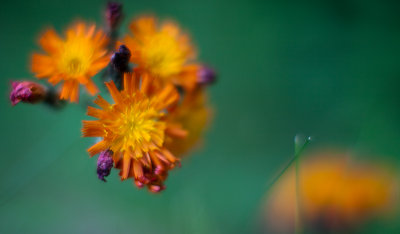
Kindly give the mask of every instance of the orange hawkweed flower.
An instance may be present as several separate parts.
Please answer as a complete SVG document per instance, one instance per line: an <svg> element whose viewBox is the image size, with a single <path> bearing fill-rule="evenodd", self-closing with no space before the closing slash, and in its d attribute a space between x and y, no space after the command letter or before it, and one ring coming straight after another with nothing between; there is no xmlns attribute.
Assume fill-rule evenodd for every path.
<svg viewBox="0 0 400 234"><path fill-rule="evenodd" d="M208 105L207 98L207 94L204 89L198 89L193 92L186 94L179 107L174 110L169 117L170 121L175 121L181 123L183 128L188 132L187 137L179 139L175 139L166 143L167 146L173 154L179 157L183 156L185 154L201 143L201 138L206 128L209 123L212 116L212 110Z"/></svg>
<svg viewBox="0 0 400 234"><path fill-rule="evenodd" d="M136 73L125 73L124 78L124 90L118 91L113 81L105 83L115 103L111 104L100 96L94 102L103 109L88 107L88 115L96 118L99 120L87 121L83 121L83 127L82 131L84 137L101 137L103 139L88 149L89 154L92 156L108 149L113 152L113 159L116 167L120 169L120 176L122 180L133 177L137 186L141 187L147 185L151 191L158 192L164 188L163 181L166 179L168 170L172 169L179 161L164 145L165 139L176 137L186 137L186 132L179 125L171 122L166 117L168 114L168 109L174 107L180 97L172 83L159 90L155 90L150 77L144 75L141 81Z"/></svg>
<svg viewBox="0 0 400 234"><path fill-rule="evenodd" d="M290 233L294 231L296 207L297 202L304 227L319 233L352 233L357 226L375 217L381 217L393 213L393 209L396 205L396 196L398 192L396 175L386 168L370 164L350 162L348 154L323 152L310 157L301 162L298 173L298 195L296 199L296 173L293 167L282 177L269 193L265 209L268 231L274 233Z"/></svg>
<svg viewBox="0 0 400 234"><path fill-rule="evenodd" d="M107 65L109 61L109 57L107 53L106 45L108 40L102 30L96 30L95 25L87 26L83 23L77 23L66 31L66 40L59 37L56 32L52 29L47 30L40 38L39 43L47 54L34 53L32 57L32 70L38 79L48 78L49 83L55 85L60 82L64 81L60 95L60 99L68 99L72 102L78 101L79 95L79 85L81 84L85 86L88 92L92 95L96 94L98 90L91 78Z"/></svg>
<svg viewBox="0 0 400 234"><path fill-rule="evenodd" d="M152 76L162 83L170 82L183 87L188 90L193 90L196 84L200 66L196 64L191 63L191 60L195 58L196 54L194 47L190 44L190 40L188 36L180 31L179 27L175 23L169 22L164 22L159 28L155 18L146 16L133 21L130 25L130 30L133 36L129 35L124 38L123 42L132 52L131 61L138 65L137 69Z"/></svg>

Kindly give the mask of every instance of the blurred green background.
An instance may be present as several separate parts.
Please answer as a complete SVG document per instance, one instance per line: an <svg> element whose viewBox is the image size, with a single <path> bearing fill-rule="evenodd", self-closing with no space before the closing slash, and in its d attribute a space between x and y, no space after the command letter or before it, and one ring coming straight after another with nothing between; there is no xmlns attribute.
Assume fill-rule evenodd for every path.
<svg viewBox="0 0 400 234"><path fill-rule="evenodd" d="M105 184L96 178L96 158L90 159L85 150L93 140L80 138L81 120L88 118L82 105L70 105L59 113L41 105L34 106L21 104L12 108L8 98L11 79L35 79L29 69L29 54L38 49L37 38L47 26L54 26L60 33L77 18L101 24L105 1L57 0L40 1L3 1L0 8L0 68L2 80L0 84L0 128L2 135L0 143L0 233L250 233L256 231L261 202L266 192L268 183L293 156L293 137L299 133L312 136L314 140L310 147L337 146L361 152L365 155L377 155L395 165L400 163L400 91L400 5L398 1L335 0L317 1L230 1L214 0L192 1L177 0L163 1L123 1L126 18L122 28L124 32L129 20L141 13L153 13L163 18L173 18L189 31L199 50L200 60L215 67L219 74L219 80L210 90L210 99L215 110L214 120L205 137L203 148L182 161L182 167L171 172L164 193L154 194L135 188L130 181L120 182L115 170ZM398 231L395 223L384 227L392 232Z"/></svg>

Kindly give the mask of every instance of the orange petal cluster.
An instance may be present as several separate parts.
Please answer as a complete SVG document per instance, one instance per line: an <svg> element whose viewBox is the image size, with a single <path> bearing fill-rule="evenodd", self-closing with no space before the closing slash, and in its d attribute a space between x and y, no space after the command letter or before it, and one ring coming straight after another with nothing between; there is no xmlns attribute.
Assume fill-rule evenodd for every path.
<svg viewBox="0 0 400 234"><path fill-rule="evenodd" d="M169 115L169 119L172 121L181 123L183 128L189 132L188 136L184 138L175 139L172 141L165 142L167 146L176 156L181 157L185 155L201 143L201 138L206 128L209 123L212 116L212 111L209 106L208 101L207 94L205 90L199 88L190 93L188 93L184 96L179 108L177 108Z"/></svg>
<svg viewBox="0 0 400 234"><path fill-rule="evenodd" d="M72 102L77 102L79 98L79 85L85 86L88 92L92 95L97 93L98 89L91 78L107 65L109 61L106 48L108 40L102 30L97 30L95 25L88 26L81 22L74 25L66 31L66 39L61 38L53 29L47 30L40 38L39 42L45 53L34 53L32 57L31 68L37 78L42 79L47 78L49 83L53 85L63 82L60 98L69 100Z"/></svg>
<svg viewBox="0 0 400 234"><path fill-rule="evenodd" d="M159 90L153 86L153 79L146 75L141 76L136 73L125 73L124 78L124 86L122 91L118 90L113 81L105 83L114 101L112 105L99 95L95 102L101 109L88 107L88 115L97 118L97 120L83 121L83 127L82 131L84 137L100 137L103 139L88 149L88 151L92 156L110 148L113 153L113 158L115 165L120 171L120 176L122 180L132 177L138 187L148 186L151 191L156 192L161 191L164 187L163 183L167 177L168 171L178 165L179 161L165 146L165 141L177 138L186 137L187 132L181 128L181 124L173 122L167 118L168 113L171 109L175 108L179 99L179 95L174 86L170 83Z"/></svg>
<svg viewBox="0 0 400 234"><path fill-rule="evenodd" d="M155 78L155 81L163 83L172 83L181 86L188 91L192 91L196 86L200 66L192 62L196 56L196 52L187 34L181 32L179 26L172 22L168 21L158 25L156 19L150 16L145 16L131 22L129 27L131 34L126 36L122 41L132 52L131 61L137 65L136 69Z"/></svg>

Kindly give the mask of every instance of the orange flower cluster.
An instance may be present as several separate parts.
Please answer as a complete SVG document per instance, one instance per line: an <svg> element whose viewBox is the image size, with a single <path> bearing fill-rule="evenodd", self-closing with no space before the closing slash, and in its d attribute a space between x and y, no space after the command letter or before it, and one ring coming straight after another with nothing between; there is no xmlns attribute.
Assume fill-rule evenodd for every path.
<svg viewBox="0 0 400 234"><path fill-rule="evenodd" d="M48 78L48 82L54 85L63 82L60 99L68 99L72 102L77 102L79 97L79 84L84 85L89 93L93 95L97 93L98 89L91 78L101 70L106 67L109 62L109 57L106 50L107 38L101 29L96 31L95 24L87 27L84 23L80 22L67 30L65 40L61 39L54 30L50 29L45 32L40 39L40 45L48 55L34 53L32 57L32 70L39 79Z"/></svg>
<svg viewBox="0 0 400 234"><path fill-rule="evenodd" d="M128 35L123 39L123 43L127 45L133 51L133 55L130 60L137 65L137 69L156 78L159 83L173 83L181 86L188 90L193 90L197 84L199 70L202 69L200 65L190 62L196 57L196 52L194 48L191 44L188 35L184 34L175 23L169 21L165 22L158 27L155 17L142 17L132 22L129 27L130 31L133 35Z"/></svg>
<svg viewBox="0 0 400 234"><path fill-rule="evenodd" d="M95 75L102 71L105 84L113 101L107 101L106 95L98 96L94 102L99 108L88 106L86 114L97 119L84 121L82 131L84 137L95 137L100 140L87 150L91 156L99 154L97 171L99 179L105 181L104 177L109 176L112 166L120 171L121 180L132 178L138 187L147 186L150 191L158 192L164 189L168 171L180 164L180 158L197 144L210 118L210 110L207 101L205 88L215 80L215 74L212 69L196 63L196 52L187 34L183 33L176 24L168 21L158 26L156 18L147 16L136 19L129 25L130 33L120 40L116 37L120 21L123 17L121 3L109 3L105 13L106 23L104 31L98 27L81 22L76 23L66 30L64 37L60 36L52 29L46 30L38 41L44 52L34 53L31 60L31 68L37 79L46 79L53 86L60 85L60 89L54 89L31 82L14 82L10 98L14 106L17 102L32 103L45 102L51 106L57 103L59 108L60 100L79 101L81 84L91 96L99 92L95 80Z"/></svg>

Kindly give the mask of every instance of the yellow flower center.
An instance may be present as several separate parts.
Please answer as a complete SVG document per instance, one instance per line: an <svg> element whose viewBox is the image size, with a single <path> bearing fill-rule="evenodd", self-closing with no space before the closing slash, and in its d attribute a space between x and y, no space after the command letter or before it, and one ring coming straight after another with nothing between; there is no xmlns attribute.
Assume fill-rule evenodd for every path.
<svg viewBox="0 0 400 234"><path fill-rule="evenodd" d="M84 70L82 66L82 62L77 58L74 58L70 60L68 64L70 65L68 67L69 73L74 74L79 74Z"/></svg>
<svg viewBox="0 0 400 234"><path fill-rule="evenodd" d="M91 59L93 55L93 49L91 45L90 41L86 40L83 38L76 38L73 40L67 41L64 45L64 49L61 54L61 57L59 65L61 71L62 71L70 77L74 77L83 76L87 72L90 67L91 63Z"/></svg>
<svg viewBox="0 0 400 234"><path fill-rule="evenodd" d="M164 121L160 121L160 118L163 114L157 111L150 103L150 99L138 100L129 100L130 104L126 106L126 108L114 122L110 123L113 127L109 128L113 135L117 137L116 143L110 147L114 150L134 152L138 152L135 157L142 157L142 152L147 152L151 149L153 149L157 146L162 146L164 139L164 132L166 125ZM114 105L114 109L118 109L121 106Z"/></svg>
<svg viewBox="0 0 400 234"><path fill-rule="evenodd" d="M144 44L142 48L142 52L143 60L147 69L148 69L155 75L162 77L167 77L179 73L181 68L185 61L185 55L176 39L170 35L166 33L160 32L150 38Z"/></svg>

